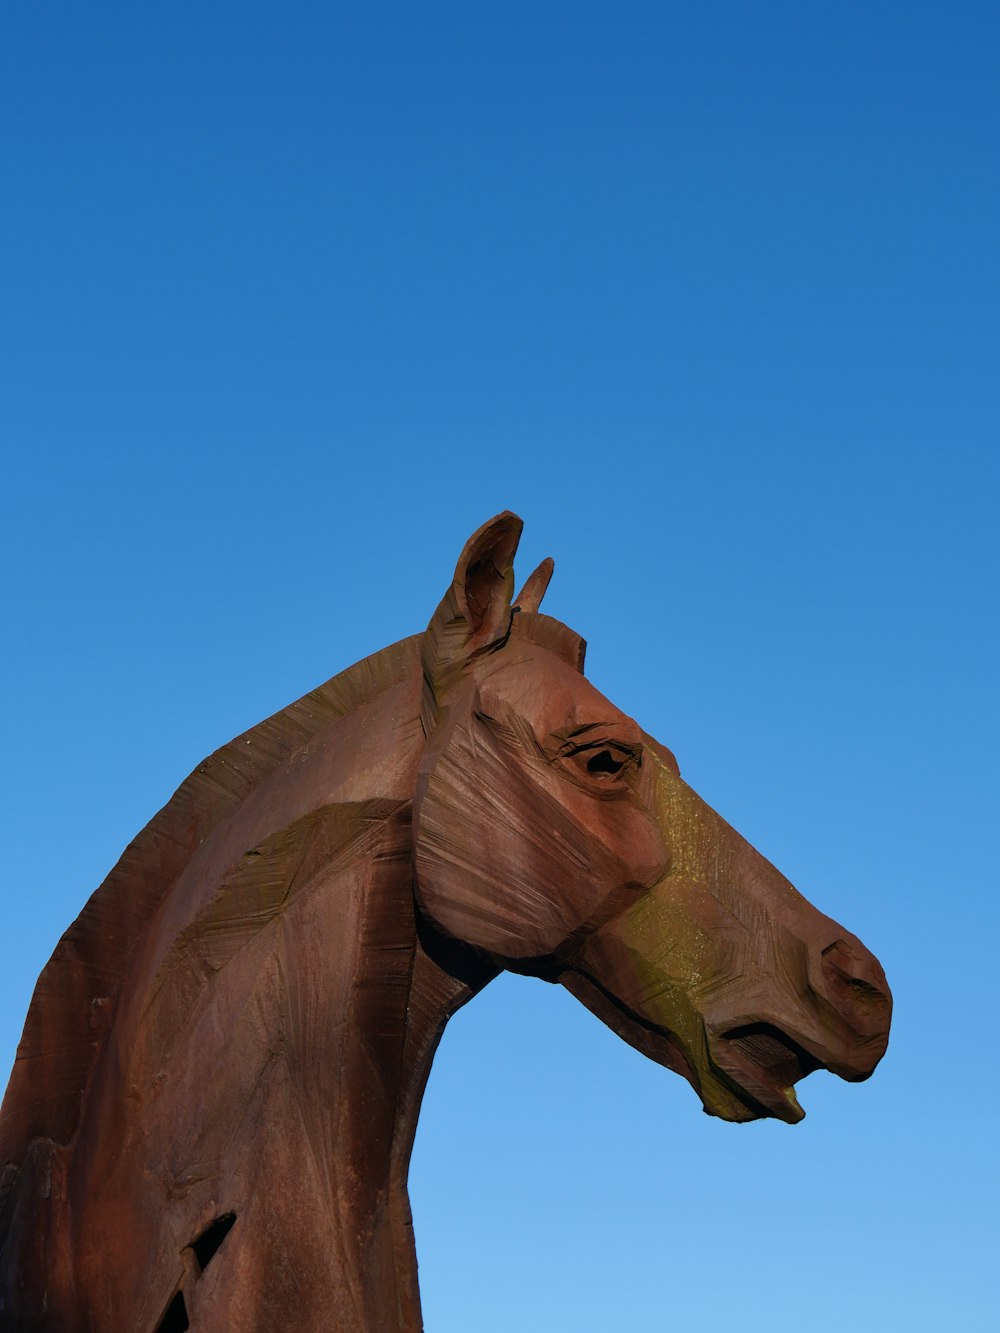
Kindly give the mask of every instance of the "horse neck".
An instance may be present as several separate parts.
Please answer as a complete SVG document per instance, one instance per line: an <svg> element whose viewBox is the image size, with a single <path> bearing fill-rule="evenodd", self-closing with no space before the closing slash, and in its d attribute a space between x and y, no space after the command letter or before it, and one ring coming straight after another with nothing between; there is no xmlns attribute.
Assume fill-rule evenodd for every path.
<svg viewBox="0 0 1000 1333"><path fill-rule="evenodd" d="M306 1328L318 1310L333 1310L346 1328L411 1331L421 1328L406 1176L423 1089L439 1037L449 1016L495 974L463 946L437 938L418 922L412 889L411 799L422 742L412 687L349 716L261 787L193 857L133 962L105 1059L92 1087L73 1171L74 1218L80 1239L106 1235L109 1215L129 1212L145 1195L150 1144L158 1166L165 1144L170 1150L169 1204L151 1214L151 1235L129 1234L133 1246L164 1257L165 1271L153 1281L137 1274L136 1302L149 1290L171 1290L170 1265L214 1211L225 1208L240 1217L234 1241L246 1258L213 1268L214 1295L201 1280L185 1289L193 1327L277 1327L296 1310ZM130 1277L110 1272L105 1251L97 1241L79 1271L91 1299L117 1300ZM281 1287L277 1274L309 1274L294 1290ZM146 1327L146 1315L118 1325Z"/></svg>
<svg viewBox="0 0 1000 1333"><path fill-rule="evenodd" d="M348 1222L343 1239L353 1248L355 1300L364 1312L363 1327L412 1332L421 1329L416 1258L407 1186L408 1169L422 1097L437 1044L451 1015L497 974L458 942L446 940L418 919L413 905L409 811L408 807L385 820L376 848L351 872L360 908L352 943L356 950L349 997L340 1096L340 1122L334 1168L340 1180L339 1210Z"/></svg>

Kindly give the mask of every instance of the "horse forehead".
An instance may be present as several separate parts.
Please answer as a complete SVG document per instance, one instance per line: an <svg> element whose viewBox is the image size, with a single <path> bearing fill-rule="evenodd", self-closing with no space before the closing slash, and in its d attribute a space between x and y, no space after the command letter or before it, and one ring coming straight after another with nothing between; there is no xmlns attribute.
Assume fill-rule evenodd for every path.
<svg viewBox="0 0 1000 1333"><path fill-rule="evenodd" d="M612 723L622 726L635 724L578 672L551 653L543 652L531 658L506 664L488 677L480 686L480 700L488 712L491 706L506 707L530 721L540 738L578 726L589 726L600 723Z"/></svg>

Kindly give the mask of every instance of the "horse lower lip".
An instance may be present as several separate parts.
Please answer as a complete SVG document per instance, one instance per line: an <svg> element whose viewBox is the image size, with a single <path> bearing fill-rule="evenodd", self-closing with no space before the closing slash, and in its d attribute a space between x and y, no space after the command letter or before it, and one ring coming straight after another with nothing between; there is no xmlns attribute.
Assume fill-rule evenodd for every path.
<svg viewBox="0 0 1000 1333"><path fill-rule="evenodd" d="M820 1062L774 1026L764 1023L740 1026L724 1033L713 1051L714 1063L743 1096L748 1097L771 1115L790 1123L799 1121L805 1114L798 1102L793 1089L796 1082L821 1066Z"/></svg>

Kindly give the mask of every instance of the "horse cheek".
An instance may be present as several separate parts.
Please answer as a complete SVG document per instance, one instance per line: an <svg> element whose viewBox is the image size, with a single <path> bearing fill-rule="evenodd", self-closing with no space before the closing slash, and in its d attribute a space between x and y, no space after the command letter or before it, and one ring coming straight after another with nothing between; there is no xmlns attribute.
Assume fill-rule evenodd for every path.
<svg viewBox="0 0 1000 1333"><path fill-rule="evenodd" d="M425 914L438 928L502 961L521 964L527 960L549 958L593 913L610 890L622 879L619 857L605 853L593 865L580 858L581 829L580 812L567 806L562 788L548 790L543 775L518 760L483 729L464 723L455 727L423 777L414 810L416 899ZM594 849L600 848L604 835L599 827L594 835Z"/></svg>

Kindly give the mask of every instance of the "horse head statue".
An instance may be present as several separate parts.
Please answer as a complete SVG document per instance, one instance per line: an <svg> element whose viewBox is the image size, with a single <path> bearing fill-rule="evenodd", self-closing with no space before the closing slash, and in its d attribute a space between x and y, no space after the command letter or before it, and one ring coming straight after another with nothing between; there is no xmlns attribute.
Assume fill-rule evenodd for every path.
<svg viewBox="0 0 1000 1333"><path fill-rule="evenodd" d="M515 599L512 567L522 523L504 512L472 535L425 633L382 650L231 743L202 764L129 849L59 944L37 985L1 1117L0 1327L101 1333L343 1328L363 1333L421 1328L406 1176L422 1091L447 1018L505 968L561 983L633 1047L688 1079L709 1113L731 1121L802 1118L794 1084L820 1067L853 1081L868 1078L886 1049L891 1003L882 968L857 938L813 907L682 781L674 756L583 678L584 641L538 609L553 567L545 560Z"/></svg>

